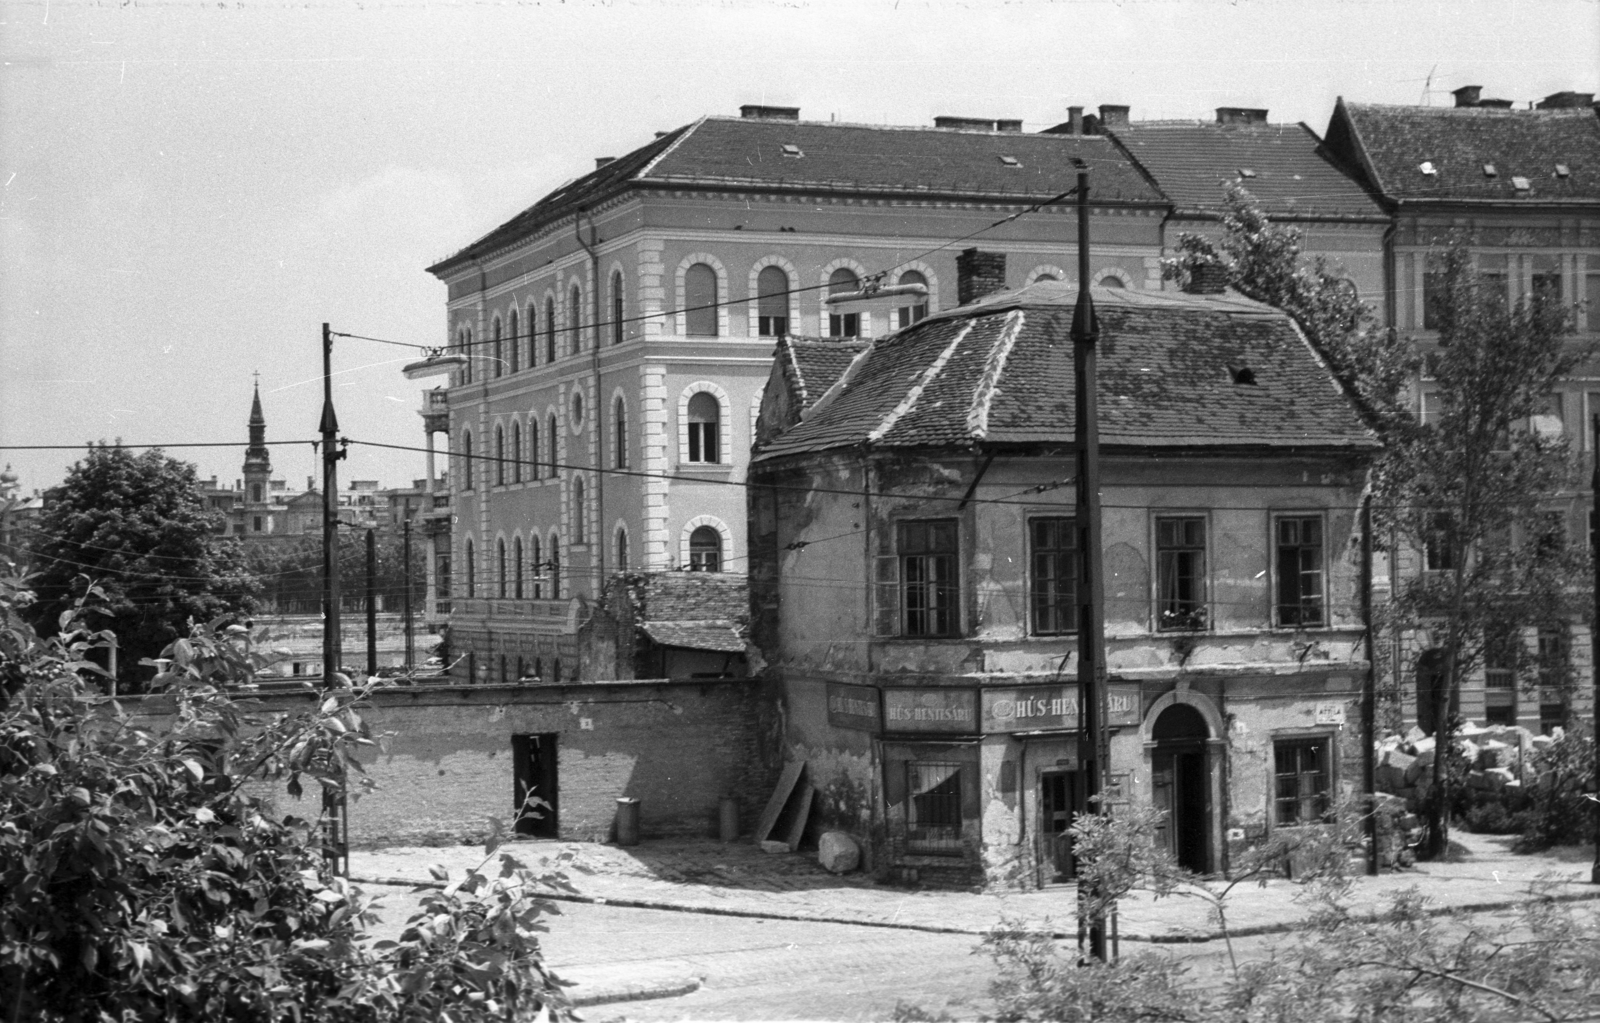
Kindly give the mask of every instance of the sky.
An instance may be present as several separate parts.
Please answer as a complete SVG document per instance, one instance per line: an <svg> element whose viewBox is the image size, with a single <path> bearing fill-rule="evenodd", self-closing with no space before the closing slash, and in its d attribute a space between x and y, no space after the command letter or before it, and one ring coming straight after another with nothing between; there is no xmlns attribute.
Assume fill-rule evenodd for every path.
<svg viewBox="0 0 1600 1023"><path fill-rule="evenodd" d="M1522 106L1557 90L1600 91L1600 0L1401 2L1289 0L849 0L607 2L220 0L0 0L0 445L229 442L240 447L168 449L228 485L239 478L254 373L258 373L276 474L297 487L318 470L311 441L320 412L320 328L431 345L445 342L445 287L424 270L568 180L704 114L734 115L742 103L798 105L805 119L928 125L939 114L1021 119L1030 132L1064 121L1068 104L1128 103L1134 119L1209 118L1217 105L1268 107L1271 120L1325 129L1335 100L1450 105L1449 89L1472 83ZM334 396L343 435L360 440L421 446L420 388L398 372L414 351L343 338L333 348ZM339 476L399 485L424 475L423 455L354 447ZM58 484L77 452L0 450L28 491Z"/></svg>

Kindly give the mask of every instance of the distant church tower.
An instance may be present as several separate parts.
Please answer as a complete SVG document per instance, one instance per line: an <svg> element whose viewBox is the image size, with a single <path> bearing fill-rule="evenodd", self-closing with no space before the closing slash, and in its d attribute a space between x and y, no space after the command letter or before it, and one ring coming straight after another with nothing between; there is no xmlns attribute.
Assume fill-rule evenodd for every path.
<svg viewBox="0 0 1600 1023"><path fill-rule="evenodd" d="M249 441L243 465L244 492L243 501L245 535L273 532L270 510L270 477L272 468L265 438L266 425L259 395L259 383L257 380L249 422Z"/></svg>

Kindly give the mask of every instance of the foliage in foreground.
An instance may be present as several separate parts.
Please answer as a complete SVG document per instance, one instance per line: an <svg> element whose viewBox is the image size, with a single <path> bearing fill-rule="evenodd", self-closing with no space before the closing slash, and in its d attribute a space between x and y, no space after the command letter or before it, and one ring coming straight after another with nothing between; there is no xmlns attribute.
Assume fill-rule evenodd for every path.
<svg viewBox="0 0 1600 1023"><path fill-rule="evenodd" d="M108 637L86 627L83 606L62 616L57 636L42 640L13 610L25 597L14 581L0 580L0 1019L37 1021L100 1020L488 1021L560 1017L567 1002L539 959L540 916L553 909L533 896L541 886L562 885L559 875L537 875L504 856L497 875L480 870L426 899L398 941L369 942L362 930L376 919L362 891L328 872L320 823L273 815L251 779L269 779L336 794L360 766L352 754L372 742L358 712L363 691L347 688L312 696L298 714L270 714L230 695L227 687L259 666L213 625L169 646L155 682L172 702L171 727L157 732L84 680L99 671L90 656Z"/></svg>

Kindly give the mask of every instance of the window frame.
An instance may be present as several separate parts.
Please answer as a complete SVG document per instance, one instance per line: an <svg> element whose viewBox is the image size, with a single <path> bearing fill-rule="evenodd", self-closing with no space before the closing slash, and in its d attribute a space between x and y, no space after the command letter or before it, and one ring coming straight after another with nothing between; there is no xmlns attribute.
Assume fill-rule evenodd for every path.
<svg viewBox="0 0 1600 1023"><path fill-rule="evenodd" d="M708 262L697 260L684 268L684 282L683 331L685 337L706 338L720 337L720 284L717 268ZM705 295L696 294L697 287L702 287L709 279L709 301L705 301ZM698 285L692 280L694 276L702 278Z"/></svg>
<svg viewBox="0 0 1600 1023"><path fill-rule="evenodd" d="M568 354L574 356L581 354L583 350L581 333L582 321L582 305L583 301L581 285L575 281L570 284L568 292L568 311L569 327Z"/></svg>
<svg viewBox="0 0 1600 1023"><path fill-rule="evenodd" d="M1328 531L1326 514L1321 511L1274 511L1271 516L1272 596L1271 595L1273 628L1286 629L1327 628L1331 623L1327 599L1328 577ZM1299 597L1291 607L1284 599L1288 568L1284 551L1289 547L1300 549L1312 546L1316 549L1316 566L1308 570L1302 563L1294 573L1301 583L1295 587ZM1283 527L1292 523L1302 529L1311 523L1316 526L1318 538L1314 545L1298 539L1292 543L1285 543ZM1287 614L1288 611L1303 612L1308 606L1308 595L1315 614L1315 620L1306 620L1298 614ZM1308 575L1314 575L1313 592L1308 594L1305 580Z"/></svg>
<svg viewBox="0 0 1600 1023"><path fill-rule="evenodd" d="M724 538L721 531L709 523L703 523L690 531L686 542L689 555L687 570L693 572L720 573L725 559ZM714 551L703 544L697 549L695 537L701 535L709 535L715 537L716 544Z"/></svg>
<svg viewBox="0 0 1600 1023"><path fill-rule="evenodd" d="M955 638L963 634L962 604L961 525L960 519L949 517L899 519L893 525L894 556L897 572L898 636L927 639ZM947 546L931 534L936 528L950 540ZM913 531L929 531L926 539L917 542Z"/></svg>
<svg viewBox="0 0 1600 1023"><path fill-rule="evenodd" d="M718 395L708 390L698 390L688 396L685 406L685 461L697 465L722 465L720 440L724 416L723 404ZM696 404L711 407L714 417L710 419L694 419Z"/></svg>
<svg viewBox="0 0 1600 1023"><path fill-rule="evenodd" d="M1270 769L1270 826L1275 830L1279 828L1293 828L1329 823L1334 813L1334 796L1337 791L1337 750L1335 734L1329 731L1276 733L1271 736L1272 758ZM1302 764L1292 765L1298 768L1290 774L1283 771L1281 753L1292 750L1319 750L1322 758L1320 786L1310 792L1301 789L1302 782L1310 772L1305 771ZM1283 795L1283 781L1293 779L1296 791ZM1312 817L1303 816L1307 801L1313 804ZM1293 819L1284 819L1285 811L1291 805L1294 809Z"/></svg>
<svg viewBox="0 0 1600 1023"><path fill-rule="evenodd" d="M1151 543L1153 571L1152 616L1155 631L1166 633L1201 632L1209 630L1211 621L1210 606L1211 597L1209 543L1211 536L1209 516L1202 512L1173 509L1152 514L1152 534ZM1162 594L1166 587L1163 554L1166 550L1178 554L1199 552L1200 566L1196 576L1199 593L1198 597L1184 598L1167 598ZM1185 543L1163 546L1162 527L1165 522L1198 523L1203 537L1198 545ZM1186 611L1176 607L1165 607L1169 600L1173 603L1195 605Z"/></svg>
<svg viewBox="0 0 1600 1023"><path fill-rule="evenodd" d="M905 832L906 852L915 855L944 856L963 856L965 852L964 838L966 829L964 772L975 765L955 760L905 760L904 765L906 806ZM949 770L942 779L918 792L920 774L944 770ZM924 813L935 819L925 821L921 819ZM953 821L948 815L953 809Z"/></svg>
<svg viewBox="0 0 1600 1023"><path fill-rule="evenodd" d="M1036 636L1069 636L1078 634L1078 589L1080 578L1079 570L1081 554L1076 519L1072 515L1038 514L1027 517L1028 569L1028 634ZM1039 547L1040 527L1051 524L1062 535L1053 546ZM1059 560L1048 573L1041 571L1041 558L1065 559L1070 561L1070 573L1063 572ZM1050 610L1056 627L1052 628L1041 625L1041 610ZM1062 580L1071 580L1064 586Z"/></svg>
<svg viewBox="0 0 1600 1023"><path fill-rule="evenodd" d="M791 290L790 275L784 267L770 262L756 272L756 316L758 337L781 337L789 335ZM769 270L775 272L783 281L781 289L776 292L764 291L761 278L765 276L770 280ZM782 313L775 315L769 312L774 306L781 307Z"/></svg>

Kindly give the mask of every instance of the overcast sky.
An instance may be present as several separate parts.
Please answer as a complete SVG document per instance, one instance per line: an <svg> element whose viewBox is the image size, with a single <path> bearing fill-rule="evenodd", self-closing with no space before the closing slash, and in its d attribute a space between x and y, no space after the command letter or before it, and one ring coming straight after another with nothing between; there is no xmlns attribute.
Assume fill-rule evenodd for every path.
<svg viewBox="0 0 1600 1023"><path fill-rule="evenodd" d="M854 0L850 2L381 3L332 0L92 3L0 1L0 445L243 440L253 372L259 371L276 472L297 486L317 470L309 448L280 443L314 437L320 403L320 327L431 344L444 341L444 287L422 269L519 211L555 186L702 114L735 114L741 102L796 104L806 118L923 125L939 114L1021 118L1030 132L1064 120L1067 104L1129 103L1134 118L1207 118L1218 104L1269 107L1272 119L1326 127L1335 98L1410 103L1450 104L1449 90L1470 83L1522 105L1559 90L1597 91L1600 15L1598 0L1535 2L1103 2ZM420 445L419 386L398 374L407 351L350 339L335 346L336 398L343 433L356 439ZM423 474L423 456L354 448L340 475L398 485ZM29 489L56 484L75 453L0 451ZM172 450L230 483L239 476L242 449Z"/></svg>

